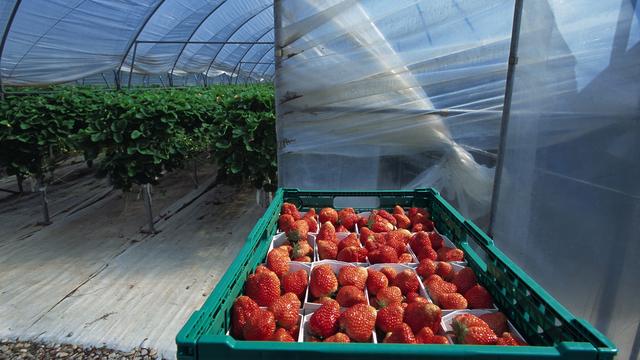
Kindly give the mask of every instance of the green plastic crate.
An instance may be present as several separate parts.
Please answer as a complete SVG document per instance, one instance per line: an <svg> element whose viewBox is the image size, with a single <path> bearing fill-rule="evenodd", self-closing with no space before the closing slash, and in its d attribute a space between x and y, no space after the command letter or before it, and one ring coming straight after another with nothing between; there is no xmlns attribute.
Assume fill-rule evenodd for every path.
<svg viewBox="0 0 640 360"><path fill-rule="evenodd" d="M615 345L586 321L576 318L569 312L495 246L492 240L474 224L463 217L433 189L357 191L306 191L294 189L279 189L272 203L250 233L243 248L200 310L194 313L176 337L179 360L226 359L299 359L303 360L392 358L399 359L612 359L617 352ZM226 335L230 322L230 310L236 297L242 294L245 278L265 259L271 236L275 234L281 205L284 201L294 203L303 210L313 207L320 208L340 203L364 211L373 208L392 208L397 204L406 207L416 206L429 209L438 231L448 237L465 252L466 259L477 275L479 282L491 292L495 302L532 346L511 347L495 346L449 345L289 343L246 341L238 341ZM369 203L366 207L356 204Z"/></svg>

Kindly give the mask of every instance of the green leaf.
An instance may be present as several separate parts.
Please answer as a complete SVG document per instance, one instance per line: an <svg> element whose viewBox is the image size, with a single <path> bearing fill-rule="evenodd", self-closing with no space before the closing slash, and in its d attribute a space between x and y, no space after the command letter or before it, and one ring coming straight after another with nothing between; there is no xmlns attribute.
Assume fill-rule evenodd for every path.
<svg viewBox="0 0 640 360"><path fill-rule="evenodd" d="M131 139L135 140L136 139L137 139L143 135L143 133L137 130L134 130L131 134Z"/></svg>

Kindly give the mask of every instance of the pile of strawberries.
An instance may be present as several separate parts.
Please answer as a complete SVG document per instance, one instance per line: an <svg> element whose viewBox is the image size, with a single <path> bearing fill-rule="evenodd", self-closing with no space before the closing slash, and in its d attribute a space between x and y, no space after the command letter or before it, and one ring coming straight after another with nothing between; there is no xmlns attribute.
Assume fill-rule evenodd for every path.
<svg viewBox="0 0 640 360"><path fill-rule="evenodd" d="M321 225L319 232L316 238L319 259L324 260L328 259L346 262L356 262L363 263L367 261L367 250L362 247L356 233L341 233L341 239L338 238L335 226L331 222L327 221Z"/></svg>
<svg viewBox="0 0 640 360"><path fill-rule="evenodd" d="M508 330L507 318L503 313L499 312L489 313L478 316L471 314L463 314L455 316L451 322L455 336L455 342L461 344L484 345L493 345L514 346L527 345L515 337Z"/></svg>
<svg viewBox="0 0 640 360"><path fill-rule="evenodd" d="M308 281L308 273L304 270L285 273L280 277L263 265L259 265L256 269L255 273L248 276L245 286L245 296L238 297L234 303L231 316L232 323L230 333L236 339L252 340L287 341L293 342L297 338L300 325L300 316L299 312L307 289Z"/></svg>
<svg viewBox="0 0 640 360"><path fill-rule="evenodd" d="M437 262L430 259L422 259L416 270L419 275L424 279L423 283L433 301L443 309L449 310L470 309L487 309L494 308L493 299L489 292L482 286L478 284L476 276L473 270L468 267L464 267L457 272L454 270L453 265L447 262L439 261Z"/></svg>
<svg viewBox="0 0 640 360"><path fill-rule="evenodd" d="M312 342L372 342L374 337L381 343L434 344L451 344L442 331L443 311L467 309L495 309L490 293L480 285L472 269L464 266L464 252L448 245L436 230L428 210L413 207L408 210L396 205L392 212L378 210L357 214L353 208L340 209L323 208L316 214L315 208L301 214L294 204L284 203L277 225L287 240L269 251L264 265L259 265L247 279L244 294L236 299L232 308L230 333L235 339L273 341L296 341L300 337ZM503 313L495 312L478 316L464 313L450 320L455 343L467 344L522 345L508 330L507 320ZM312 263L291 265L291 261ZM314 260L336 260L341 262L324 261L319 263ZM362 263L381 264L369 266Z"/></svg>

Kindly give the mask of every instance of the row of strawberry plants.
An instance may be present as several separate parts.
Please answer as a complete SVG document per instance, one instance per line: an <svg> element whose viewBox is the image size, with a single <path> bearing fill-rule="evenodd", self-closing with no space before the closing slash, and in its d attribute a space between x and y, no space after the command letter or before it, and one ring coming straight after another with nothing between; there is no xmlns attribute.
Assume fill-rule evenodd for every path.
<svg viewBox="0 0 640 360"><path fill-rule="evenodd" d="M109 177L116 188L128 190L135 184L156 183L165 172L184 166L186 160L198 154L207 153L218 163L222 177L230 181L249 181L257 188L268 187L275 183L276 160L275 118L273 100L273 88L269 86L221 86L209 88L134 91L124 92L101 92L88 88L64 87L50 93L35 93L25 96L10 96L0 103L0 166L7 174L22 177L32 176L42 179L54 168L59 160L73 153L83 154L89 163L96 162L102 175Z"/></svg>

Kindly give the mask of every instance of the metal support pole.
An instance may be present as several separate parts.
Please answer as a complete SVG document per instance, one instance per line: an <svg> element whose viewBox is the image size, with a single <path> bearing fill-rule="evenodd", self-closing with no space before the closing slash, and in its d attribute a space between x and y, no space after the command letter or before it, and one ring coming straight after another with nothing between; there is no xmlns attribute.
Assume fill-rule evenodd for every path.
<svg viewBox="0 0 640 360"><path fill-rule="evenodd" d="M129 90L131 88L131 84L134 66L135 64L135 60L137 49L138 42L136 41L134 44L133 54L132 59L132 61L129 73L128 86Z"/></svg>
<svg viewBox="0 0 640 360"><path fill-rule="evenodd" d="M3 34L2 38L0 41L0 100L4 100L5 93L4 88L4 84L2 80L2 75L1 71L2 67L1 65L3 53L7 38L19 7L21 3L21 0L17 0L7 21Z"/></svg>
<svg viewBox="0 0 640 360"><path fill-rule="evenodd" d="M43 220L40 225L49 225L51 224L49 211L48 205L48 201L46 193L46 185L44 181L44 177L45 176L42 175L38 176L38 185L39 191L41 195L41 200L43 215Z"/></svg>
<svg viewBox="0 0 640 360"><path fill-rule="evenodd" d="M109 84L105 76L104 77L104 73L101 73L101 75L106 85L109 90L111 89Z"/></svg>
<svg viewBox="0 0 640 360"><path fill-rule="evenodd" d="M138 29L135 34L131 39L127 46L123 56L120 62L120 64L117 70L116 81L116 86L117 90L121 90L121 86L120 77L121 71L128 54L131 50L131 48L137 40L140 35L150 20L166 0L160 0L153 9L147 16Z"/></svg>
<svg viewBox="0 0 640 360"><path fill-rule="evenodd" d="M149 183L143 185L143 197L146 214L147 215L148 227L145 231L144 229L143 232L151 233L152 234L156 234L157 232L154 226L153 216L152 211L151 186Z"/></svg>
<svg viewBox="0 0 640 360"><path fill-rule="evenodd" d="M193 177L195 189L199 187L198 170L198 167L197 160L195 157L193 160Z"/></svg>
<svg viewBox="0 0 640 360"><path fill-rule="evenodd" d="M504 154L506 147L506 139L508 131L508 126L510 118L510 114L514 80L515 67L518 61L518 48L523 7L523 0L516 0L515 2L509 58L503 109L501 122L500 139L498 150L498 155L495 172L494 179L492 200L489 221L488 234L492 236L499 199L500 187L504 164Z"/></svg>

